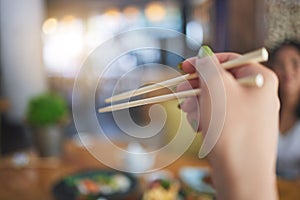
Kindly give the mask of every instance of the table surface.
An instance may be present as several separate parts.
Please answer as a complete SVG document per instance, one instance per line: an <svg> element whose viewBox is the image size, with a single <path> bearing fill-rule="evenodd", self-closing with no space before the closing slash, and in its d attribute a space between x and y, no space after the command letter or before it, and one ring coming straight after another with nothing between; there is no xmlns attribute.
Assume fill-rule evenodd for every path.
<svg viewBox="0 0 300 200"><path fill-rule="evenodd" d="M16 199L31 200L39 199L48 200L53 200L52 191L53 184L60 180L64 176L86 169L106 169L108 168L94 158L86 149L75 145L73 141L68 141L65 145L64 155L59 159L38 159L35 154L30 153L31 161L27 166L18 168L11 166L11 157L2 157L0 160L0 199L7 199L12 200ZM300 199L299 183L278 179L279 197L283 200L287 200ZM204 160L199 160L196 156L188 155L184 155L170 165L165 168L170 171L176 176L180 168L184 166L192 166L207 167L208 163Z"/></svg>

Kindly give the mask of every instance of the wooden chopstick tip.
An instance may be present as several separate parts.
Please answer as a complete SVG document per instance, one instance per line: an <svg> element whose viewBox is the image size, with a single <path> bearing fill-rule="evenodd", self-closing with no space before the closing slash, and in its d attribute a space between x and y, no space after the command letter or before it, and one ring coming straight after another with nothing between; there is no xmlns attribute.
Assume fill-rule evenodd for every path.
<svg viewBox="0 0 300 200"><path fill-rule="evenodd" d="M269 54L266 48L263 47L261 50L263 60L266 61L268 60L269 56Z"/></svg>
<svg viewBox="0 0 300 200"><path fill-rule="evenodd" d="M262 74L258 74L255 78L255 82L257 87L262 88L264 84L264 78Z"/></svg>
<svg viewBox="0 0 300 200"><path fill-rule="evenodd" d="M107 103L111 103L112 101L112 99L110 98L108 98L104 100L106 104Z"/></svg>

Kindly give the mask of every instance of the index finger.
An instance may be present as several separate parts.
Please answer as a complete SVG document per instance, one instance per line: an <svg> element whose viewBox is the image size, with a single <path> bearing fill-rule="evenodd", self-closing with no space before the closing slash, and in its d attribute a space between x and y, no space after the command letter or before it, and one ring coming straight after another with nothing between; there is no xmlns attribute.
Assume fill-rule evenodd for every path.
<svg viewBox="0 0 300 200"><path fill-rule="evenodd" d="M187 73L195 73L196 71L194 66L195 66L196 61L197 57L192 57L187 59L183 62L182 67L183 71ZM216 53L215 55L221 64L222 63L227 62L227 61L232 60L240 56L239 54L235 53Z"/></svg>

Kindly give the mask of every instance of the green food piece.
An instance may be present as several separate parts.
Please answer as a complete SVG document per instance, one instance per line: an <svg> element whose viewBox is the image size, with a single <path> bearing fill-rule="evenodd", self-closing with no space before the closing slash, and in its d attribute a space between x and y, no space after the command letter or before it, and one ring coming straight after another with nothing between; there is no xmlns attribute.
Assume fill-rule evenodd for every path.
<svg viewBox="0 0 300 200"><path fill-rule="evenodd" d="M99 183L111 184L113 180L113 177L110 175L102 174L104 175L99 175L94 178L94 180L98 182Z"/></svg>
<svg viewBox="0 0 300 200"><path fill-rule="evenodd" d="M177 65L178 69L182 70L182 68L183 62L181 62Z"/></svg>
<svg viewBox="0 0 300 200"><path fill-rule="evenodd" d="M69 176L71 177L66 177L64 180L65 183L69 186L75 186L77 183L77 178L75 177Z"/></svg>
<svg viewBox="0 0 300 200"><path fill-rule="evenodd" d="M167 190L170 189L171 184L170 181L166 180L161 180L161 186L165 189Z"/></svg>
<svg viewBox="0 0 300 200"><path fill-rule="evenodd" d="M211 50L209 46L205 45L201 47L198 53L198 58L202 58L207 56L211 56L214 55L213 51Z"/></svg>

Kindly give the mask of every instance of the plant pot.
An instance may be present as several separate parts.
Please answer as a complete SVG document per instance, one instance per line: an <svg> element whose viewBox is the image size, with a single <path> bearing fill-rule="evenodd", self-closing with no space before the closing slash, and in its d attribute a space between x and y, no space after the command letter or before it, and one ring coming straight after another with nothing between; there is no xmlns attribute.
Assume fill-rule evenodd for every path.
<svg viewBox="0 0 300 200"><path fill-rule="evenodd" d="M33 128L33 139L35 147L41 157L59 157L62 153L63 140L63 136L62 127L58 125L52 125L52 126Z"/></svg>

